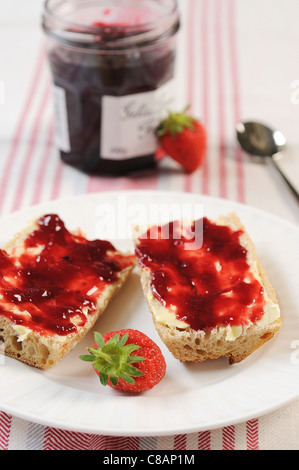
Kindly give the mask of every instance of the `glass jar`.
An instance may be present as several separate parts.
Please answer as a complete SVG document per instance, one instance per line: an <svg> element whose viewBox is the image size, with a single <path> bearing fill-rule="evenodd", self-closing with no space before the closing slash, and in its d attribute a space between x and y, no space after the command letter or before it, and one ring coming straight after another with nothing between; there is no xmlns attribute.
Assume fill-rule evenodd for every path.
<svg viewBox="0 0 299 470"><path fill-rule="evenodd" d="M52 74L56 129L56 142L63 161L89 174L101 174L120 175L154 166L157 146L154 130L160 121L170 109L175 96L173 82L175 66L176 38L180 22L176 0L46 0L43 15L43 28L47 37L48 55Z"/></svg>

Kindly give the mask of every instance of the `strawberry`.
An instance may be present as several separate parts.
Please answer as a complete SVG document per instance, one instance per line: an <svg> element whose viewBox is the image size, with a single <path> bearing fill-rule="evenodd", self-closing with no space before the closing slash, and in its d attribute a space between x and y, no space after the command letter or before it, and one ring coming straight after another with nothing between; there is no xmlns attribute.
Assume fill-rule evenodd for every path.
<svg viewBox="0 0 299 470"><path fill-rule="evenodd" d="M176 113L170 112L167 118L161 122L156 132L156 136L158 137L161 147L167 155L173 159L183 167L187 173L192 173L200 167L205 156L207 140L206 132L204 126L196 119L186 113L186 109L181 113Z"/></svg>
<svg viewBox="0 0 299 470"><path fill-rule="evenodd" d="M112 332L102 335L98 332L94 334L95 342L94 347L88 349L90 354L79 356L84 361L91 362L95 371L99 376L101 384L105 386L107 385L115 389L134 393L147 391L151 389L160 382L165 375L166 371L166 362L159 347L147 336L138 330L126 329L118 331Z"/></svg>

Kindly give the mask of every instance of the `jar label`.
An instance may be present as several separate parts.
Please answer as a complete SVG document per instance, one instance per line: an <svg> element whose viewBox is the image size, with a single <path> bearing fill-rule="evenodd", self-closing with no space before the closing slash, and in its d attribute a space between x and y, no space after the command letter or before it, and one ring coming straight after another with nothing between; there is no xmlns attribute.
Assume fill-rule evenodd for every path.
<svg viewBox="0 0 299 470"><path fill-rule="evenodd" d="M174 82L170 81L165 84L156 90L147 92L140 93L117 97L113 96L103 96L102 101L101 147L100 156L102 158L112 160L123 160L153 154L157 148L157 140L154 134L155 129L166 116L173 105L175 94Z"/></svg>
<svg viewBox="0 0 299 470"><path fill-rule="evenodd" d="M68 118L67 112L66 93L64 89L58 86L54 85L53 88L54 105L55 117L55 132L56 146L65 153L69 153L71 150L69 131Z"/></svg>

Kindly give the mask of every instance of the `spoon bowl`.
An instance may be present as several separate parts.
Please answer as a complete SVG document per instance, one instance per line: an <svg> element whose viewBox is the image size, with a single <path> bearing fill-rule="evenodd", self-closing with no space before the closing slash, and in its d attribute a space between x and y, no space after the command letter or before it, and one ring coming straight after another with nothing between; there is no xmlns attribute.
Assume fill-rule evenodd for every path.
<svg viewBox="0 0 299 470"><path fill-rule="evenodd" d="M237 137L240 145L245 152L254 157L258 157L261 161L270 156L276 160L281 159L282 153L286 146L286 138L280 131L272 129L263 124L256 122L246 122L237 124Z"/></svg>
<svg viewBox="0 0 299 470"><path fill-rule="evenodd" d="M271 167L275 169L287 186L297 201L299 203L299 193L279 167L277 161L281 155L286 146L286 139L280 131L272 129L262 123L254 122L241 122L236 126L237 138L242 149L256 160L262 161L268 163Z"/></svg>

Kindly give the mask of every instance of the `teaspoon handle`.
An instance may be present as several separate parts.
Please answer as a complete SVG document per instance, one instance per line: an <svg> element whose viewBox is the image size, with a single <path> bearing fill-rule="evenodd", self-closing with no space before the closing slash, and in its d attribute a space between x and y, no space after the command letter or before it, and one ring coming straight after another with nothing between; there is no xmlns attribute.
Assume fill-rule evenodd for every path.
<svg viewBox="0 0 299 470"><path fill-rule="evenodd" d="M287 185L290 190L293 194L297 200L298 203L299 201L299 194L298 192L285 175L279 167L276 162L273 158L269 156L269 157L266 158L267 162L276 170L283 179Z"/></svg>

